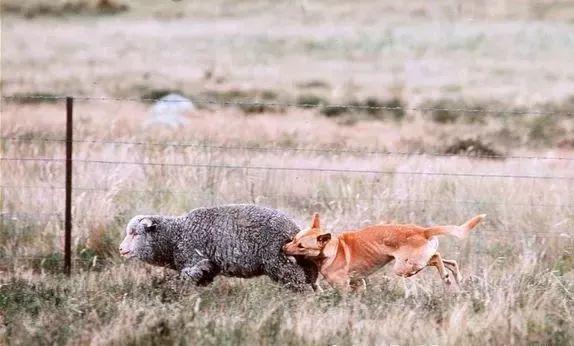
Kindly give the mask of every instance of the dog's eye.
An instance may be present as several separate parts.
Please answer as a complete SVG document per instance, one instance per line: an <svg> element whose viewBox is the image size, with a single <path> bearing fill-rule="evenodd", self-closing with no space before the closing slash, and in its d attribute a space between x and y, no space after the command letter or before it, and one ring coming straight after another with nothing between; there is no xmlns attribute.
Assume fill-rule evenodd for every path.
<svg viewBox="0 0 574 346"><path fill-rule="evenodd" d="M297 244L299 245L296 247L300 248L304 248L305 247L301 244Z"/></svg>

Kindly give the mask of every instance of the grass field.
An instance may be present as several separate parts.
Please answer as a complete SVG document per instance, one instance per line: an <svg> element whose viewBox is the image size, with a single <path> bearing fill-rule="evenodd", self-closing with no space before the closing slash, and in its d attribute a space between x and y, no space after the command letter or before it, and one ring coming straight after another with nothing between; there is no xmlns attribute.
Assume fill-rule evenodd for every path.
<svg viewBox="0 0 574 346"><path fill-rule="evenodd" d="M401 4L386 2L303 1L278 5L266 1L162 2L122 2L128 10L116 12L95 2L4 1L2 5L2 95L65 95L150 98L168 91L179 91L192 99L243 100L324 105L342 103L398 107L402 110L344 111L325 108L224 106L197 102L198 109L188 114L189 125L175 129L144 126L151 102L108 100L75 100L73 224L74 272L70 280L61 274L63 236L64 164L59 161L1 161L0 290L0 344L313 344L317 345L444 344L571 344L574 337L574 117L574 65L570 62L574 46L572 2L491 1L451 2L435 6L419 0ZM480 212L489 216L467 240L441 239L440 252L460 262L464 280L458 292L445 292L437 273L430 269L406 281L384 269L370 278L366 293L344 297L332 290L314 294L293 294L265 278L246 280L221 277L207 288L195 288L179 280L175 273L119 258L117 250L126 223L135 213L181 214L193 208L224 203L255 203L285 210L304 228L314 212L320 212L328 229L338 232L385 220L424 224L460 223ZM1 100L1 158L62 158L64 154L64 101ZM419 109L422 108L497 110L489 113ZM380 173L340 172L336 170L375 171ZM269 168L309 168L293 171ZM167 165L142 165L129 163L162 163Z"/></svg>

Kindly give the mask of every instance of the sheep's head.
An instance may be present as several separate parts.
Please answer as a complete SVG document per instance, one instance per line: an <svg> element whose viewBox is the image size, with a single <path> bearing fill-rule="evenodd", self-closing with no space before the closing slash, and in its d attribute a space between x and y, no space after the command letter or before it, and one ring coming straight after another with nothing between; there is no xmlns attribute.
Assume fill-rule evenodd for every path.
<svg viewBox="0 0 574 346"><path fill-rule="evenodd" d="M155 257L157 256L156 245L156 233L159 231L157 222L153 217L140 215L132 218L126 228L126 234L124 239L121 243L119 249L121 255L127 258L135 257L145 262L151 263L155 262Z"/></svg>

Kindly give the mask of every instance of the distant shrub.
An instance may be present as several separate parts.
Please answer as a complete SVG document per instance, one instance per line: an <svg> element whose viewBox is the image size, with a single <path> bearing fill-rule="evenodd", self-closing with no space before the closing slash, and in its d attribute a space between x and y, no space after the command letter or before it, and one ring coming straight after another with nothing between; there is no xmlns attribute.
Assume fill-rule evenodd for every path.
<svg viewBox="0 0 574 346"><path fill-rule="evenodd" d="M209 99L221 104L223 106L235 106L245 113L248 114L255 114L267 112L280 112L284 111L284 107L277 105L275 101L280 97L275 91L269 90L252 90L230 89L221 91L218 90L205 92L201 97Z"/></svg>
<svg viewBox="0 0 574 346"><path fill-rule="evenodd" d="M564 129L560 126L558 118L552 115L545 115L534 118L530 121L529 125L528 136L528 140L534 144L539 145L548 145L554 143L558 137L564 133Z"/></svg>
<svg viewBox="0 0 574 346"><path fill-rule="evenodd" d="M98 11L99 13L104 14L114 14L124 12L128 10L130 8L125 4L119 3L113 0L98 0L96 5L95 7Z"/></svg>
<svg viewBox="0 0 574 346"><path fill-rule="evenodd" d="M276 92L271 90L262 90L261 92L260 90L260 95L261 99L266 100L274 100L278 99L278 96Z"/></svg>
<svg viewBox="0 0 574 346"><path fill-rule="evenodd" d="M39 16L55 16L78 15L97 15L104 14L104 15L121 13L129 10L129 6L114 0L102 0L92 1L82 0L62 2L52 1L41 2L34 4L26 4L22 1L7 1L2 2L2 11L6 13L10 13L23 16L27 18L31 18Z"/></svg>
<svg viewBox="0 0 574 346"><path fill-rule="evenodd" d="M319 80L310 80L310 81L299 83L298 82L297 87L302 88L322 88L326 89L329 88L329 84L326 82Z"/></svg>
<svg viewBox="0 0 574 346"><path fill-rule="evenodd" d="M470 123L483 123L487 116L499 116L507 113L506 107L495 101L470 101L446 99L440 99L436 100L431 100L424 102L419 106L424 114L430 114L433 121L441 124L452 123L456 122L460 120Z"/></svg>
<svg viewBox="0 0 574 346"><path fill-rule="evenodd" d="M15 102L23 104L51 103L56 103L61 100L57 98L62 95L59 95L54 94L50 93L38 92L31 93L18 93L13 96L15 97L8 100Z"/></svg>
<svg viewBox="0 0 574 346"><path fill-rule="evenodd" d="M452 110L459 108L459 105L454 105L453 101L445 100L440 100L432 102L427 102L421 106L424 112L430 112L433 121L443 124L448 123L453 123L457 121L459 117L459 112Z"/></svg>
<svg viewBox="0 0 574 346"><path fill-rule="evenodd" d="M401 100L397 98L381 101L374 97L369 97L362 101L354 101L348 102L344 105L325 105L321 110L322 114L328 117L334 117L349 113L354 113L358 114L362 113L378 119L384 119L386 115L390 114L394 120L400 120L405 116L404 106Z"/></svg>
<svg viewBox="0 0 574 346"><path fill-rule="evenodd" d="M302 107L311 107L328 104L326 100L319 96L311 94L306 94L304 95L300 95L297 99L297 105L301 106Z"/></svg>
<svg viewBox="0 0 574 346"><path fill-rule="evenodd" d="M180 90L172 89L150 89L142 93L141 97L146 100L148 100L151 102L162 98L170 94L174 94L185 95Z"/></svg>
<svg viewBox="0 0 574 346"><path fill-rule="evenodd" d="M376 116L380 116L382 114L391 114L395 120L402 120L405 114L404 105L401 99L397 98L393 98L388 100L380 101L373 97L368 97L363 103L366 113Z"/></svg>
<svg viewBox="0 0 574 346"><path fill-rule="evenodd" d="M252 96L249 92L243 90L235 89L228 89L230 90L218 91L212 91L208 93L211 97L212 96L218 100L223 101L229 101L246 98Z"/></svg>
<svg viewBox="0 0 574 346"><path fill-rule="evenodd" d="M380 107L385 107L385 105L377 99L373 97L368 97L365 101L363 105L360 105L365 107L364 109L368 114L373 115L377 115L381 113L382 112L382 108Z"/></svg>
<svg viewBox="0 0 574 346"><path fill-rule="evenodd" d="M251 101L255 99L268 100L275 100L279 98L276 92L272 90L252 90L230 89L227 90L211 90L204 93L203 96L217 101L224 102L229 102L242 100L243 101Z"/></svg>
<svg viewBox="0 0 574 346"><path fill-rule="evenodd" d="M477 139L457 139L454 143L446 147L443 151L444 154L456 155L479 156L484 156L489 157L495 159L499 158L503 158L503 154L497 150L486 144Z"/></svg>
<svg viewBox="0 0 574 346"><path fill-rule="evenodd" d="M268 112L273 112L275 111L275 107L266 105L267 104L261 103L241 103L237 106L245 113L250 114L254 114Z"/></svg>
<svg viewBox="0 0 574 346"><path fill-rule="evenodd" d="M336 117L346 113L349 112L349 108L347 107L336 105L338 106L327 106L329 105L322 107L320 113L328 117Z"/></svg>

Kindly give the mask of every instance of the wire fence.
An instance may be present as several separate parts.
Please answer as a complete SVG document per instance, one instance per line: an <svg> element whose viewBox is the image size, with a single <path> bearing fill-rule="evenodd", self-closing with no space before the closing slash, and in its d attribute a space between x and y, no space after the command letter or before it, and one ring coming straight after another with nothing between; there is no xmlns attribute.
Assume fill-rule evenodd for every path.
<svg viewBox="0 0 574 346"><path fill-rule="evenodd" d="M469 172L439 172L428 170L411 170L353 169L333 167L324 167L241 164L230 162L169 162L112 160L66 157L25 157L15 156L7 157L1 156L0 162L11 163L67 164L98 165L154 167L162 167L256 171L270 171L313 174L318 173L347 175L396 176L423 176L453 178L509 179L539 181L554 181L564 184L574 180L574 176L560 175L513 174ZM522 160L529 161L556 161L569 162L574 161L574 157L565 157L522 155L489 155L466 153L452 153L393 151L360 148L298 147L273 144L268 146L215 144L198 142L164 142L103 139L75 139L68 133L66 138L36 138L28 136L4 135L0 138L1 143L12 142L22 145L40 142L45 143L73 145L89 144L97 145L163 147L232 151L321 154L328 155L358 155L412 157L423 156L433 158L456 159ZM574 205L569 204L500 202L456 199L446 200L381 197L367 196L360 194L342 196L325 194L310 195L284 194L255 194L251 197L260 200L273 200L338 201L350 203L376 201L394 204L415 204L444 206L455 204L479 206L488 205L510 207L562 209L573 209ZM222 106L240 106L244 105L274 107L319 108L331 107L360 110L445 111L481 114L562 116L569 117L574 115L568 112L543 112L534 110L475 109L459 108L365 106L366 105L331 105L288 103L275 103L244 101L221 101L193 98L193 103ZM19 191L29 189L38 189L61 190L67 193L106 193L119 191L129 193L185 195L185 192L167 189L137 189L124 187L96 186L76 186L71 183L71 169L65 174L70 181L66 186L12 185L5 184L0 185L1 190ZM13 101L38 100L66 100L69 107L71 100L104 101L161 102L182 102L177 100L142 98L89 97L83 96L68 97L62 96L2 96L2 100ZM2 221L50 222L56 220L71 225L71 215L68 209L65 214L60 212L40 213L24 213L3 209L0 213ZM552 239L572 239L571 233L530 232L528 236ZM496 234L495 237L507 237L516 232L510 232L506 234ZM30 258L41 259L45 257L24 256L20 258ZM71 118L71 107L68 114ZM72 255L66 253L67 258Z"/></svg>
<svg viewBox="0 0 574 346"><path fill-rule="evenodd" d="M417 106L413 107L401 106L368 105L354 104L333 104L309 103L275 102L262 102L250 100L222 100L193 97L191 100L194 104L203 105L228 106L276 107L287 108L317 108L359 110L363 110L410 111L419 111L423 112L434 111L444 111L458 113L494 114L509 115L541 115L562 116L569 117L574 116L573 112L555 112L532 110L497 109L479 108L451 107L431 107ZM39 100L55 101L60 100L64 100L71 97L75 100L92 101L145 102L180 103L186 103L190 100L181 99L148 98L144 97L118 97L96 96L87 96L77 95L73 96L55 95L12 95L8 96L2 96L2 99L14 101Z"/></svg>

